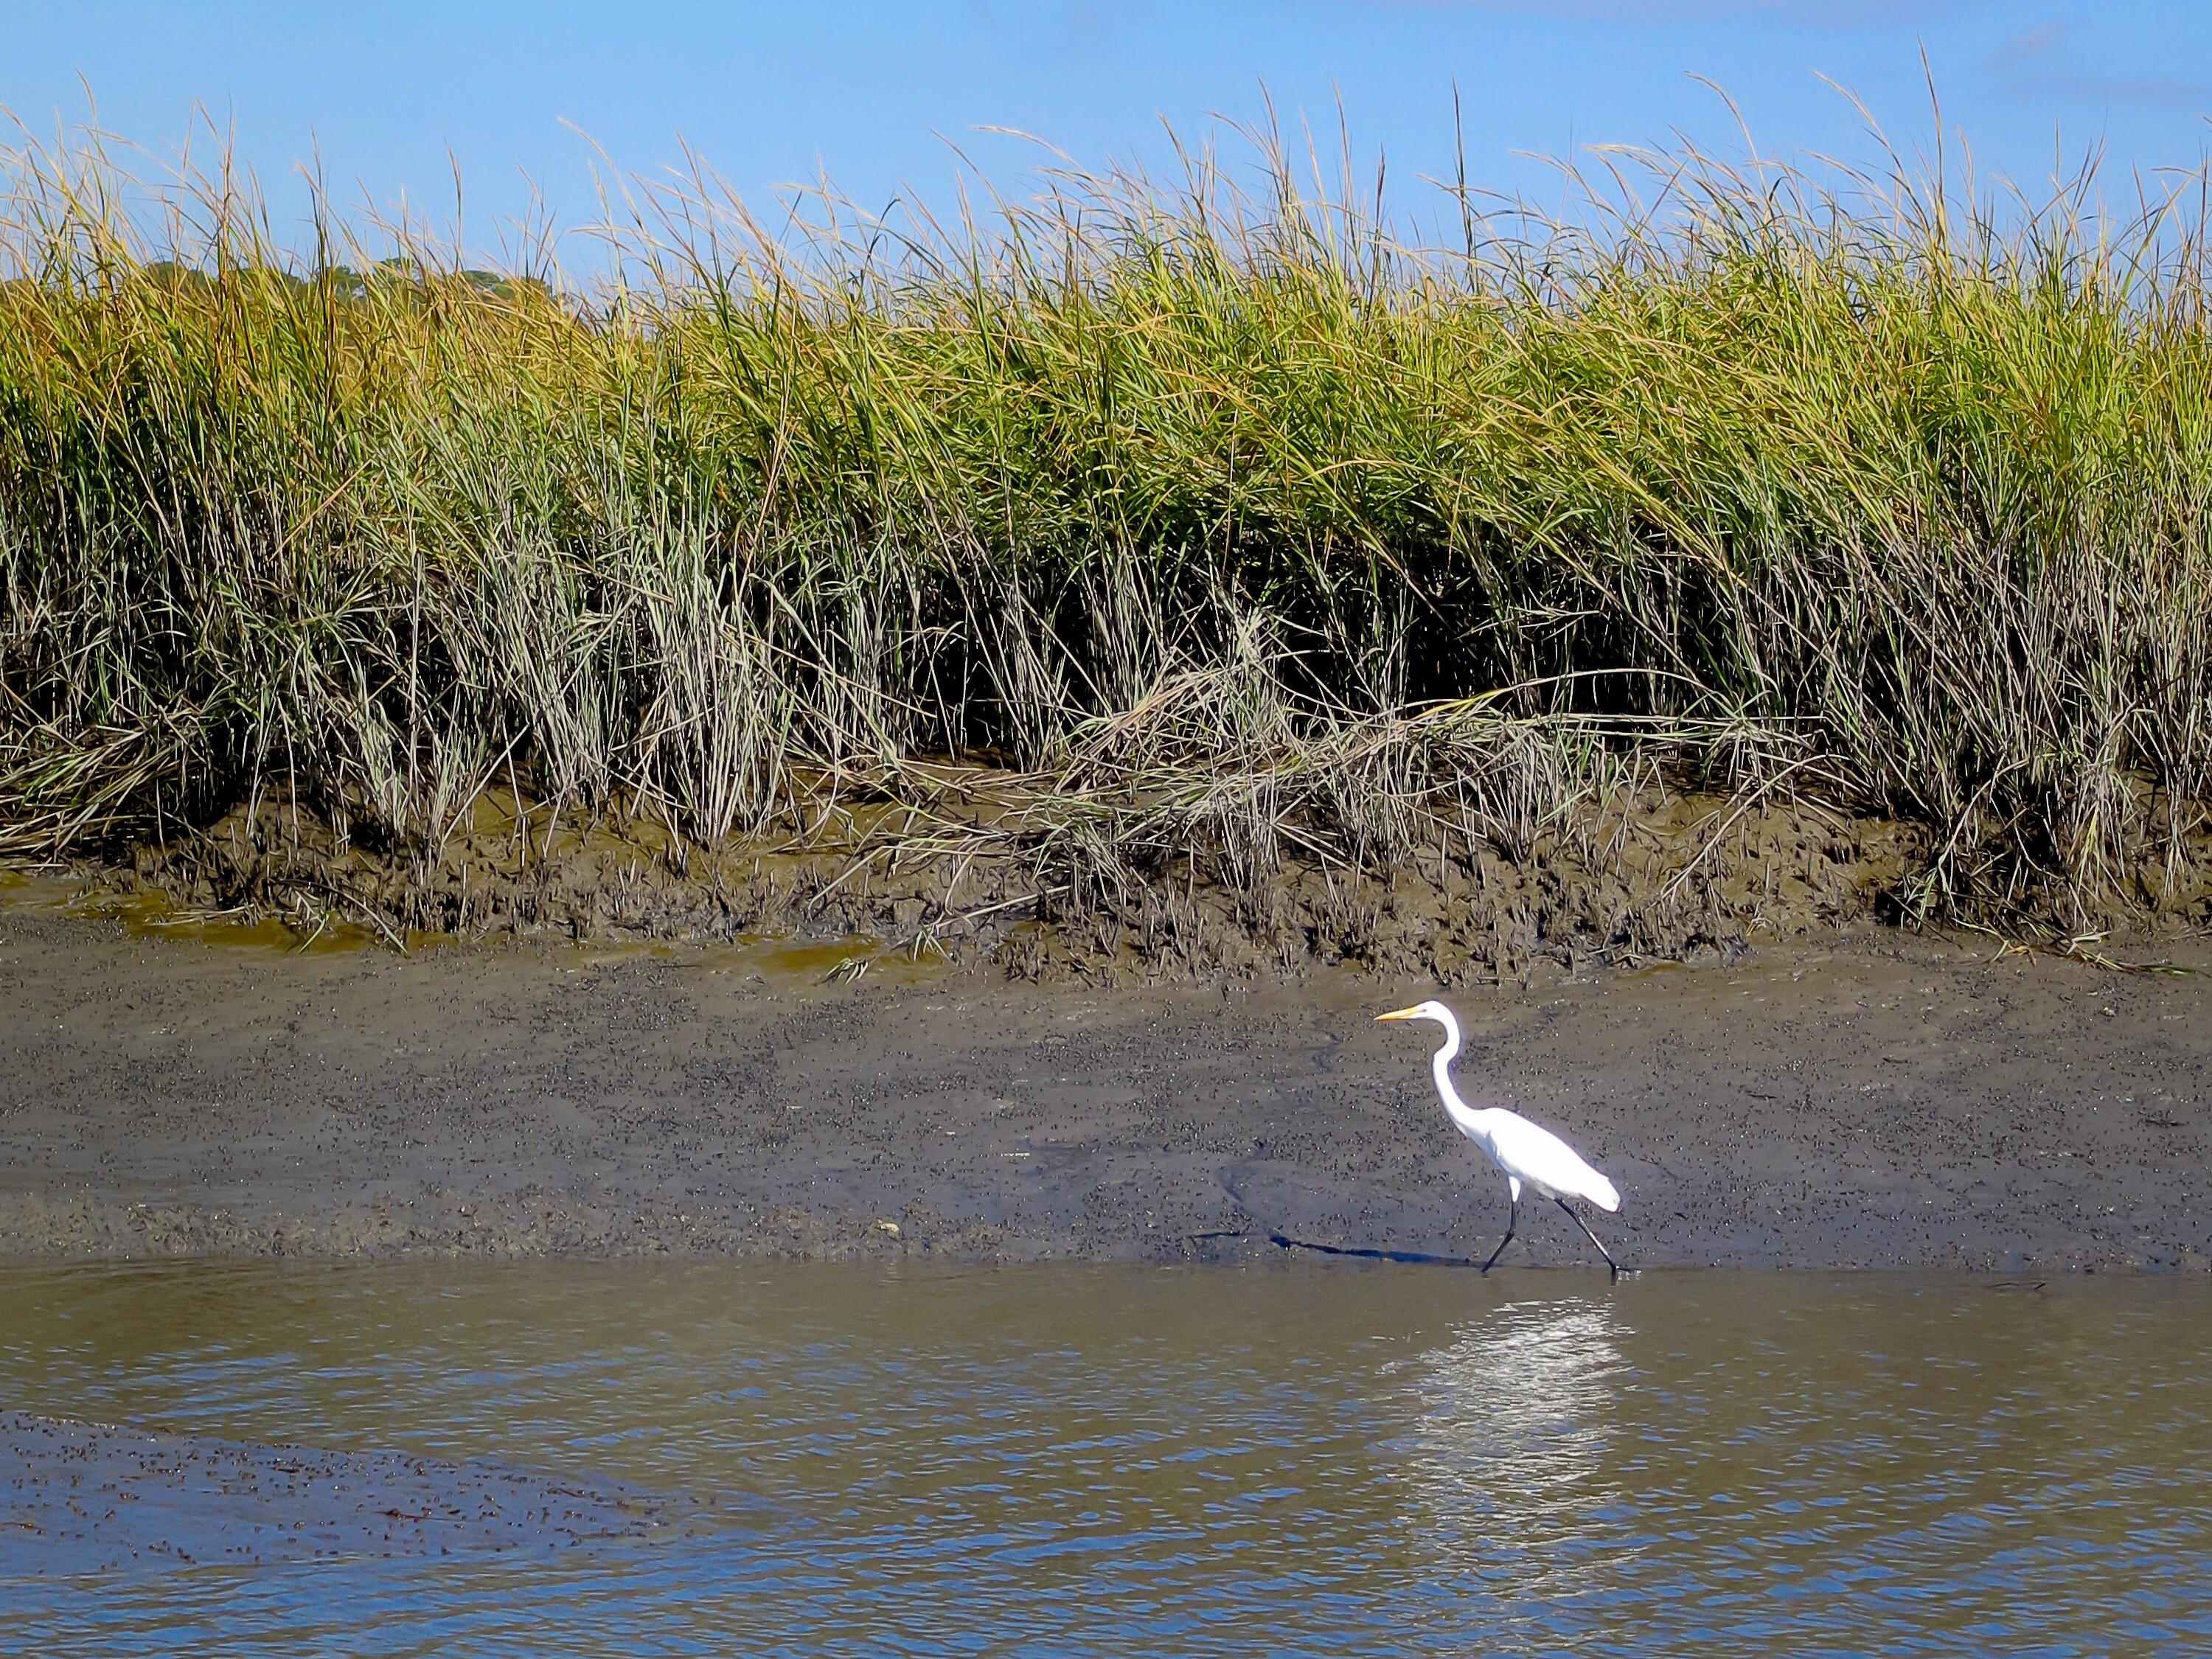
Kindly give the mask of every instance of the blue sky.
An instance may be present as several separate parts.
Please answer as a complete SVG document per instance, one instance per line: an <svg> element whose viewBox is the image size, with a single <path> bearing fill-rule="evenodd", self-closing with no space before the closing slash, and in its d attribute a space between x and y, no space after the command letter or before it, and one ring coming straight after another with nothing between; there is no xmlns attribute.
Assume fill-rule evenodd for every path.
<svg viewBox="0 0 2212 1659"><path fill-rule="evenodd" d="M903 190L941 206L952 199L957 143L996 180L1016 185L1036 152L978 127L1015 127L1048 139L1081 162L1166 160L1161 119L1196 134L1211 115L1255 119L1266 88L1287 124L1310 118L1333 146L1340 98L1363 167L1386 154L1401 208L1434 209L1417 179L1451 169L1453 83L1460 89L1470 183L1506 190L1556 191L1545 168L1516 152L1564 155L1600 143L1663 143L1672 130L1732 145L1735 119L1698 76L1727 88L1765 150L1869 155L1857 113L1822 76L1862 97L1895 140L1923 149L1932 133L1921 55L1932 65L1948 126L1966 135L1981 171L2033 185L2092 143L2107 151L2107 188L2126 188L2130 169L2197 164L2212 110L2212 7L2173 4L1833 3L1826 0L1569 0L1565 3L1450 3L1446 0L1218 0L765 5L424 3L176 5L18 1L0 64L0 102L41 137L86 119L88 84L103 126L162 158L172 155L203 106L263 180L282 233L303 218L295 168L317 148L341 196L390 208L404 196L443 232L454 218L450 151L463 172L465 240L487 250L535 185L566 227L596 218L593 143L624 169L647 173L680 160L684 139L752 201L821 172L869 207Z"/></svg>

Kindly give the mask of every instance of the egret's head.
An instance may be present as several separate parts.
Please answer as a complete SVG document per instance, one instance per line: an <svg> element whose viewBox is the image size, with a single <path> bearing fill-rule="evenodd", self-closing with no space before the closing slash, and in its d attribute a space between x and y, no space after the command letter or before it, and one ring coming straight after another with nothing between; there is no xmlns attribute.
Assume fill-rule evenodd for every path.
<svg viewBox="0 0 2212 1659"><path fill-rule="evenodd" d="M1444 1025L1449 1029L1455 1029L1455 1021L1449 1010L1440 1002L1431 1000L1385 1012L1376 1017L1378 1021L1428 1020Z"/></svg>

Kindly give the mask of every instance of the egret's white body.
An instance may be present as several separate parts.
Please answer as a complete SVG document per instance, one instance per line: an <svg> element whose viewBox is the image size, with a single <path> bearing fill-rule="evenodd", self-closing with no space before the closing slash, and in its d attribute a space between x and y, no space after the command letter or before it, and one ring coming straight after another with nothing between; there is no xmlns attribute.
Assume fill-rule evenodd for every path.
<svg viewBox="0 0 2212 1659"><path fill-rule="evenodd" d="M1450 1062L1461 1051L1462 1037L1456 1018L1446 1005L1433 1000L1378 1015L1380 1021L1425 1019L1443 1025L1446 1040L1432 1056L1432 1076L1445 1111L1458 1131L1480 1148L1508 1180L1513 1216L1506 1234L1483 1268L1486 1272L1517 1231L1517 1208L1524 1184L1558 1203L1578 1224L1615 1273L1619 1270L1602 1244L1565 1203L1567 1197L1579 1198L1612 1213L1621 1202L1615 1185L1557 1135L1518 1114L1503 1108L1473 1109L1460 1097L1449 1073Z"/></svg>

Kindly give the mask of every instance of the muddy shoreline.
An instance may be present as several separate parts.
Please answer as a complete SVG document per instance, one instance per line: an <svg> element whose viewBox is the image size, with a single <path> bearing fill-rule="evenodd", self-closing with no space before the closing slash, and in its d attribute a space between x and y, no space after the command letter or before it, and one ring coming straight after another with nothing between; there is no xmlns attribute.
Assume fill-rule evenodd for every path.
<svg viewBox="0 0 2212 1659"><path fill-rule="evenodd" d="M1184 1260L1282 1255L1273 1238L1459 1258L1484 1253L1504 1223L1504 1186L1443 1121L1426 1078L1427 1036L1367 1018L1435 984L1336 968L1273 983L1114 988L1014 983L995 965L884 964L859 981L823 981L828 948L766 945L586 951L539 943L299 952L138 931L16 902L0 919L0 1256L18 1259L158 1256L633 1255ZM2205 1113L2212 1050L2203 975L2136 974L1879 930L1689 969L1560 970L1451 993L1470 1030L1462 1091L1514 1106L1565 1132L1617 1180L1626 1203L1600 1231L1630 1264L2155 1271L2212 1266ZM1557 1215L1531 1217L1511 1261L1583 1264L1588 1247ZM2161 952L2190 969L2212 968L2212 953L2186 941Z"/></svg>
<svg viewBox="0 0 2212 1659"><path fill-rule="evenodd" d="M270 803L125 857L79 859L48 883L76 890L84 913L189 927L198 919L269 927L290 944L331 939L407 949L453 941L721 945L761 937L845 938L877 952L926 955L1043 984L1282 980L1336 968L1458 985L1523 978L1536 963L1631 965L1733 957L1755 945L1819 942L1907 908L1925 847L1915 826L1807 802L1632 788L1540 823L1427 821L1422 836L1338 857L1289 826L1266 854L1209 831L1127 845L1041 826L1067 805L1054 796L992 797L988 774L971 770L957 802L928 817L880 801L786 824L784 836L706 849L635 810L561 816L510 791L485 791L436 848L388 845L374 851L315 819ZM2096 917L2094 925L2187 929L2209 913L2197 861L2187 861L2155 910ZM2069 931L2093 925L2075 903Z"/></svg>
<svg viewBox="0 0 2212 1659"><path fill-rule="evenodd" d="M687 1521L694 1506L674 1496L480 1463L455 1463L394 1451L338 1452L88 1423L11 1410L0 1416L0 1582L75 1574L149 1572L195 1565L236 1568L332 1558L398 1558L550 1548L646 1534Z"/></svg>

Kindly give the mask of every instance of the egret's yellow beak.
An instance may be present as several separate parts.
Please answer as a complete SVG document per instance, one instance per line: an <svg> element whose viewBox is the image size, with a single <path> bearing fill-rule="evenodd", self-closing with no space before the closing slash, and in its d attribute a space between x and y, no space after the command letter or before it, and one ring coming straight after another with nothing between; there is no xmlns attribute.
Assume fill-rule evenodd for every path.
<svg viewBox="0 0 2212 1659"><path fill-rule="evenodd" d="M1407 1007L1384 1012L1375 1017L1377 1022L1395 1021L1419 1017L1419 1008Z"/></svg>

